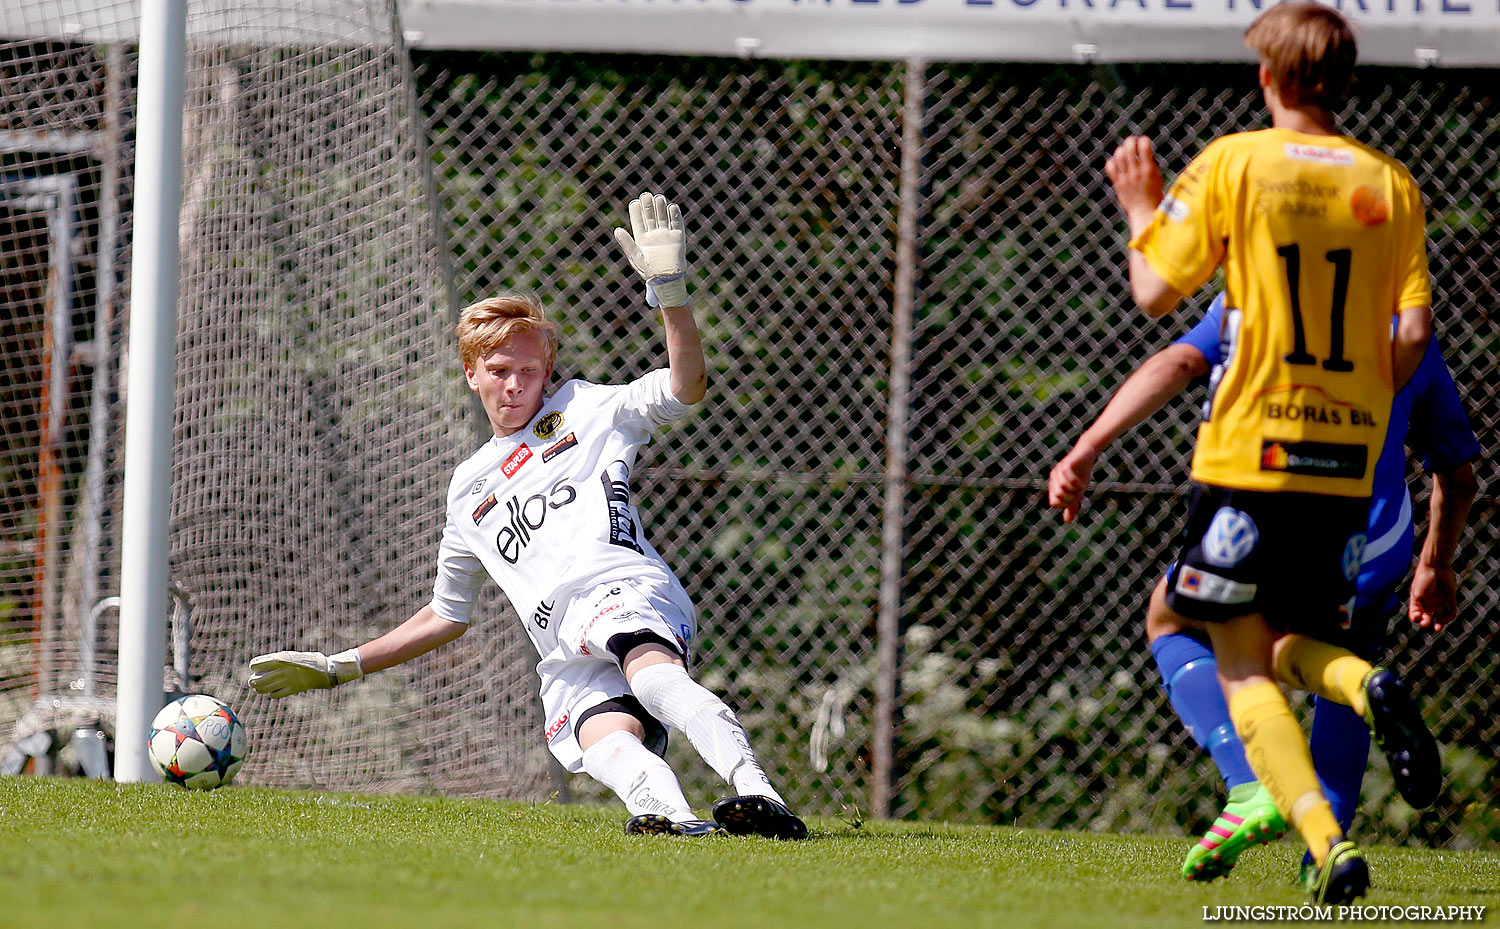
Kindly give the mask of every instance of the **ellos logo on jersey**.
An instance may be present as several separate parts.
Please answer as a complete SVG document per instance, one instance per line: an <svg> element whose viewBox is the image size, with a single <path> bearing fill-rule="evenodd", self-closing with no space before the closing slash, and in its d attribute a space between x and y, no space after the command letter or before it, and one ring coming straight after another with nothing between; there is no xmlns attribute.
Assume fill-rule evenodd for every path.
<svg viewBox="0 0 1500 929"><path fill-rule="evenodd" d="M1201 542L1201 550L1206 561L1218 567L1229 568L1239 564L1253 551L1258 540L1258 531L1253 521L1247 514L1226 506L1216 512Z"/></svg>
<svg viewBox="0 0 1500 929"><path fill-rule="evenodd" d="M573 503L579 494L566 480L560 480L545 493L539 493L523 498L518 495L507 499L504 504L507 516L507 523L496 535L497 552L508 563L514 565L532 540L535 533L544 527L549 513Z"/></svg>

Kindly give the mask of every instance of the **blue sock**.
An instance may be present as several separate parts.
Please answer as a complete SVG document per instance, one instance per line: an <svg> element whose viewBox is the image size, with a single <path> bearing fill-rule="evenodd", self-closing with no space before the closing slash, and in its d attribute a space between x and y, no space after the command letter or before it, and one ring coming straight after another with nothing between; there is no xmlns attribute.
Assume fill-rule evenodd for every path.
<svg viewBox="0 0 1500 929"><path fill-rule="evenodd" d="M1211 648L1196 638L1185 634L1169 634L1157 638L1151 645L1170 703L1197 743L1209 752L1229 789L1256 779L1246 759L1243 746L1235 731L1217 675L1217 668Z"/></svg>
<svg viewBox="0 0 1500 929"><path fill-rule="evenodd" d="M1310 743L1315 769L1337 820L1346 834L1350 831L1359 800L1360 789L1367 765L1371 736L1365 720L1350 707L1318 697L1316 703Z"/></svg>

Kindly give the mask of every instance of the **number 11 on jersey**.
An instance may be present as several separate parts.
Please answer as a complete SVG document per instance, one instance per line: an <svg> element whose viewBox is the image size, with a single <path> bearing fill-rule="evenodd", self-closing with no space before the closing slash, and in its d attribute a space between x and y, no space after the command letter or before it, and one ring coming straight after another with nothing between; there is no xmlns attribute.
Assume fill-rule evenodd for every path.
<svg viewBox="0 0 1500 929"><path fill-rule="evenodd" d="M1354 369L1353 363L1344 357L1344 318L1353 250L1346 248L1327 251L1324 258L1335 266L1335 276L1330 315L1330 356L1321 363L1325 370L1336 372L1348 372ZM1300 300L1300 248L1297 243L1277 247L1277 253L1284 261L1293 320L1294 338L1293 351L1283 356L1286 363L1293 365L1313 365L1317 360L1307 349Z"/></svg>

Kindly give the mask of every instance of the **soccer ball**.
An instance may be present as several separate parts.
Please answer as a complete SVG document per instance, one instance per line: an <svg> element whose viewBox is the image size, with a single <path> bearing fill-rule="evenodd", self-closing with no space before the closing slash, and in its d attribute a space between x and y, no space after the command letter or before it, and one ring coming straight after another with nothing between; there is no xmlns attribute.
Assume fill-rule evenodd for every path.
<svg viewBox="0 0 1500 929"><path fill-rule="evenodd" d="M150 729L148 751L152 761L165 780L192 789L209 790L230 782L249 755L247 731L230 707L213 697L205 695L189 695L173 701L161 709L153 720Z"/></svg>

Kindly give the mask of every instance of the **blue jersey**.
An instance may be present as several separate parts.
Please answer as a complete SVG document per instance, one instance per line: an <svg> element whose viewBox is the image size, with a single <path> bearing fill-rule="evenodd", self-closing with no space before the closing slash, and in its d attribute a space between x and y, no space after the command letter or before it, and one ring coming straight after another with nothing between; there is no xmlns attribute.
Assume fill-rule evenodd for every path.
<svg viewBox="0 0 1500 929"><path fill-rule="evenodd" d="M1426 471L1448 472L1477 456L1480 449L1435 337L1429 341L1421 363L1408 384L1395 394L1384 445L1375 466L1367 540L1357 585L1356 608L1393 609L1400 598L1397 591L1410 566L1414 545L1412 503L1405 480L1407 444L1422 458ZM1197 349L1213 367L1224 360L1220 337L1225 296L1217 296L1200 322L1177 342Z"/></svg>

